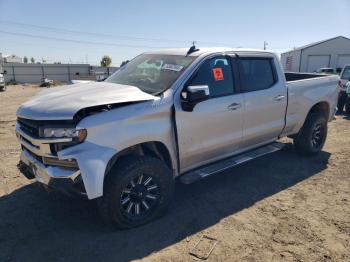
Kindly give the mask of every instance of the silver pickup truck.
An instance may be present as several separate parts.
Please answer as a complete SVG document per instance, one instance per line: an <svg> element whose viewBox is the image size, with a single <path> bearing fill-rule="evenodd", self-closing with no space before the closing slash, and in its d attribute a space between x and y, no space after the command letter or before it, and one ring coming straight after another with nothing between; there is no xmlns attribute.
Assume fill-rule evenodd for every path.
<svg viewBox="0 0 350 262"><path fill-rule="evenodd" d="M270 52L255 50L209 48L191 49L174 49L149 52L139 55L103 82L82 83L43 91L22 105L17 112L16 132L21 144L22 152L19 167L23 174L49 187L91 199L97 199L98 207L103 219L121 228L130 228L150 221L162 214L170 200L176 177L182 182L188 184L281 148L281 143L276 142L279 138L288 136L294 139L296 151L304 155L316 154L321 151L327 137L327 124L334 116L338 91L337 86L338 76L284 73L276 55Z"/></svg>

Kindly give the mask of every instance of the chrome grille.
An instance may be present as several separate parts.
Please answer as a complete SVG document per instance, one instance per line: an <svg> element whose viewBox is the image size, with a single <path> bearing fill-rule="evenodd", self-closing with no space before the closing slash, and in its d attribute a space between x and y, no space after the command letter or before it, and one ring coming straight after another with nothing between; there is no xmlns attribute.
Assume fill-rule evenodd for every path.
<svg viewBox="0 0 350 262"><path fill-rule="evenodd" d="M31 120L24 119L20 118L17 119L17 120L20 124L20 128L27 134L33 137L38 138L39 136L39 126L35 121Z"/></svg>

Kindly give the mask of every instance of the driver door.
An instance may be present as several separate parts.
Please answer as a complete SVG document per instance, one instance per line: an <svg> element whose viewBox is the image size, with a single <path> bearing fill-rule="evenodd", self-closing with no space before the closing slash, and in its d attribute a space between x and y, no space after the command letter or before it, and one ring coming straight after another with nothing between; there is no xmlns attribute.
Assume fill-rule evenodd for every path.
<svg viewBox="0 0 350 262"><path fill-rule="evenodd" d="M241 94L237 92L238 80L236 76L237 70L232 64L233 60L228 56L218 56L204 61L186 84L185 83L184 90L189 86L200 86L207 85L209 88L209 99L195 104L191 112L185 110L181 106L177 106L176 111L176 120L180 161L180 172L184 172L197 167L232 155L235 151L239 150L243 135L243 98Z"/></svg>

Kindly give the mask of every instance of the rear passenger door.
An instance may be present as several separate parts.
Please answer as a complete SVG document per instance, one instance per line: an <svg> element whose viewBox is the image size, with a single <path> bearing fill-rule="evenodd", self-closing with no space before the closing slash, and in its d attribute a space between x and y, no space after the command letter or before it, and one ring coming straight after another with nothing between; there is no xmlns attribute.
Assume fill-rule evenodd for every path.
<svg viewBox="0 0 350 262"><path fill-rule="evenodd" d="M278 75L276 68L276 60L272 57L250 56L244 57L240 56L239 63L241 84L241 91L243 95L244 103L243 138L242 147L246 149L270 142L277 139L284 127L285 123L285 112L287 104L287 90L284 81Z"/></svg>

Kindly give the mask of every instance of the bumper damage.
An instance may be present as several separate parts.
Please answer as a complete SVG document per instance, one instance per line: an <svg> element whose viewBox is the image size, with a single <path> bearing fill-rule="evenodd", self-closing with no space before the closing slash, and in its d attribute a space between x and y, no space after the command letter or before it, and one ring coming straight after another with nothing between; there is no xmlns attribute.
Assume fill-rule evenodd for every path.
<svg viewBox="0 0 350 262"><path fill-rule="evenodd" d="M70 169L52 166L45 166L31 155L27 150L23 150L21 154L20 161L18 167L22 174L29 179L35 179L36 181L56 190L71 196L77 196L83 198L87 198L83 183L81 178L81 174L79 169Z"/></svg>

